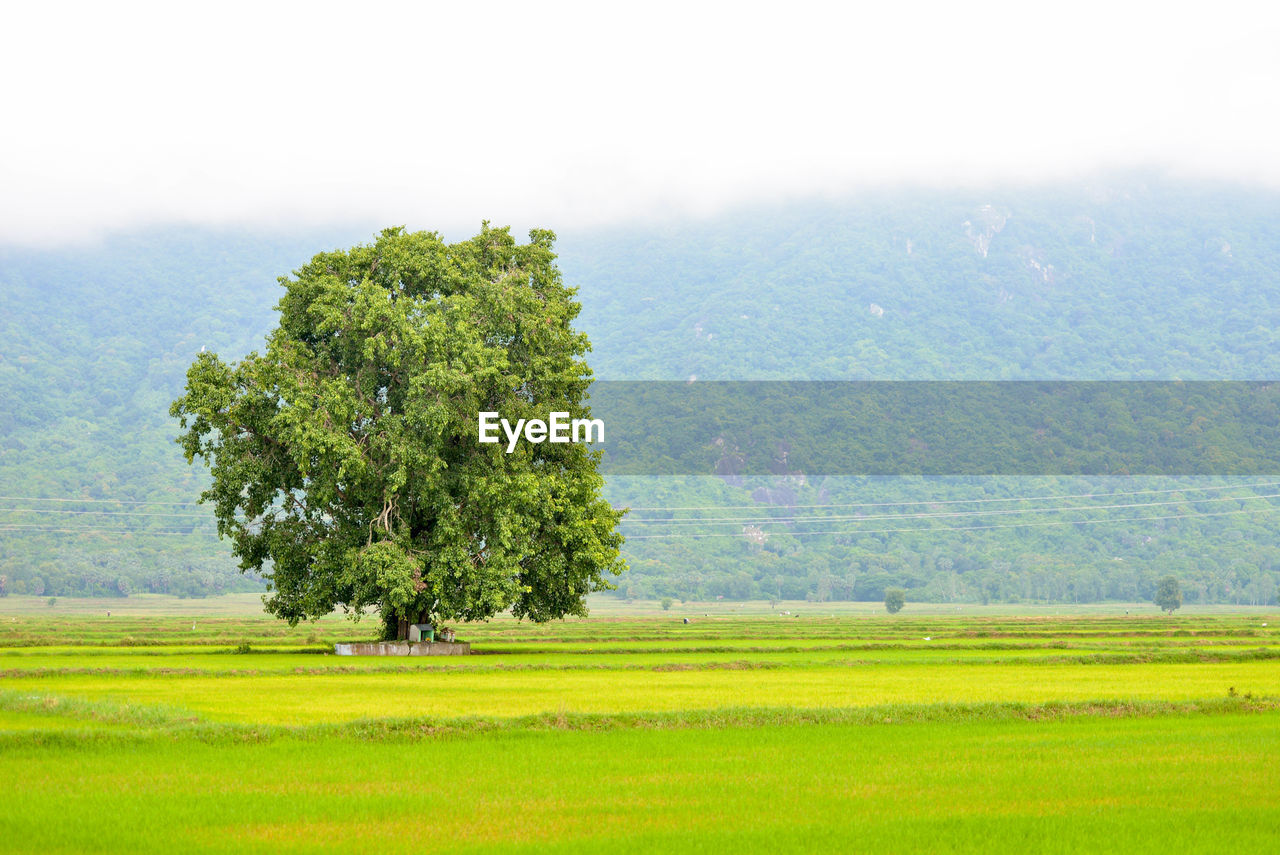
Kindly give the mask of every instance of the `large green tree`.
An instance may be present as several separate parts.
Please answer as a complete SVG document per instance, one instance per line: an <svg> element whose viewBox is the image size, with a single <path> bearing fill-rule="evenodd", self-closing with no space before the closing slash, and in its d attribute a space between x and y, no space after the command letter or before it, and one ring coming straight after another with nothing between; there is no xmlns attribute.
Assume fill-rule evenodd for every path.
<svg viewBox="0 0 1280 855"><path fill-rule="evenodd" d="M511 422L559 411L586 418L588 339L571 327L580 307L555 266L552 232L534 229L525 245L486 223L478 236L450 246L434 233L387 229L370 245L319 254L291 277L283 277L278 326L267 338L265 354L252 353L236 364L202 352L188 371L186 389L170 408L185 430L178 439L189 461L201 456L209 465L213 484L201 497L213 504L221 535L229 538L244 570L265 571L270 585L267 608L292 623L344 609L357 617L370 606L380 609L387 637L405 637L409 623L445 619L480 620L503 610L538 621L584 612L587 593L612 587L606 579L622 571L620 515L600 496L599 453L582 444L484 444L478 443L478 412L495 410Z"/></svg>

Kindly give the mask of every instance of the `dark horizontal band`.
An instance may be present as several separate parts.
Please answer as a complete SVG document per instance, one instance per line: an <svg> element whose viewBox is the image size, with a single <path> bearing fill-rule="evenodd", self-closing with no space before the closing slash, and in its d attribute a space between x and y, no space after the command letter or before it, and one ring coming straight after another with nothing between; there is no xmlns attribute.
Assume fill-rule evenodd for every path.
<svg viewBox="0 0 1280 855"><path fill-rule="evenodd" d="M1260 381L1078 381L690 382L600 381L591 386L591 414L605 423L602 469L606 474L653 475L820 475L1252 475L1280 473L1280 383Z"/></svg>

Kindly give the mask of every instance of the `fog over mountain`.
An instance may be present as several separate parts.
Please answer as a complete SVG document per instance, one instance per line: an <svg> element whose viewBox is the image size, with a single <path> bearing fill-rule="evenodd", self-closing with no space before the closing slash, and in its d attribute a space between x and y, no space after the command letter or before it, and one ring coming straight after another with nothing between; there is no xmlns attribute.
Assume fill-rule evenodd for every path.
<svg viewBox="0 0 1280 855"><path fill-rule="evenodd" d="M833 4L800 0L785 8L738 3L548 4L371 4L358 15L341 6L226 2L215 16L202 6L158 8L148 3L26 5L11 11L0 71L10 81L0 153L0 242L27 245L84 241L110 232L183 223L207 227L282 228L407 221L460 231L485 217L524 228L549 223L563 231L725 213L737 208L891 186L974 188L997 182L1026 184L1079 177L1099 168L1159 168L1181 175L1280 187L1280 55L1274 50L1280 14L1272 5L1233 0L1202 6L1136 3Z"/></svg>
<svg viewBox="0 0 1280 855"><path fill-rule="evenodd" d="M1131 172L1072 183L965 191L888 191L741 209L729 215L597 230L561 229L558 250L565 279L578 288L596 376L612 379L1270 379L1280 378L1280 194L1219 183L1183 182ZM205 595L242 584L204 509L190 507L203 479L182 461L167 410L194 355L205 347L233 360L257 346L272 323L277 279L318 251L371 239L378 225L291 233L171 227L116 235L97 245L0 252L0 342L0 493L6 496L0 570L25 588L65 594L152 590ZM867 596L892 581L928 597L1102 598L1140 596L1159 570L1174 568L1200 599L1271 598L1280 564L1280 534L1266 516L1234 520L1098 525L1084 533L1048 528L979 535L795 538L781 525L772 537L632 542L633 573L623 581L635 594ZM1035 483L875 484L794 479L776 484L611 482L614 500L635 506L740 505L767 508L873 501L1071 493L1076 489Z"/></svg>

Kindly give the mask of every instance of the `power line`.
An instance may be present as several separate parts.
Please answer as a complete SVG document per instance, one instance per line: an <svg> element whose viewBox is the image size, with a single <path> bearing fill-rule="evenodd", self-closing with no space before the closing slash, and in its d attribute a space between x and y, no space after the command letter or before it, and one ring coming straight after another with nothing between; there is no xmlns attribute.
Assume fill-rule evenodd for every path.
<svg viewBox="0 0 1280 855"><path fill-rule="evenodd" d="M198 513L190 514L167 512L125 511L85 510L70 510L39 508L0 508L0 513L31 513L61 515L106 515L136 517L201 518L208 518L207 514Z"/></svg>
<svg viewBox="0 0 1280 855"><path fill-rule="evenodd" d="M17 533L62 533L85 534L111 534L131 536L140 535L175 535L209 537L210 531L176 531L136 529L132 530L128 529L66 528L42 527L35 525L22 525L0 524L0 531L11 531Z"/></svg>
<svg viewBox="0 0 1280 855"><path fill-rule="evenodd" d="M815 522L873 521L887 519L960 518L978 516L1006 515L1123 509L1132 508L1233 501L1248 501L1280 497L1279 493L1262 495L1219 497L1194 500L1184 500L1097 505L1079 505L1059 507L985 510L981 511L965 511L844 516L779 517L769 518L716 518L673 520L623 520L622 524L669 526L702 525L793 523L801 524Z"/></svg>
<svg viewBox="0 0 1280 855"><path fill-rule="evenodd" d="M111 503L131 505L156 505L179 506L193 506L198 503L192 501L176 502L141 500L106 499L35 497L9 496L0 496L0 501L31 501L73 503Z"/></svg>
<svg viewBox="0 0 1280 855"><path fill-rule="evenodd" d="M896 507L925 505L978 504L1008 502L1064 500L1068 499L1165 494L1179 492L1202 492L1229 489L1280 487L1280 481L1244 484L1170 488L1171 489L1087 493L1024 497L960 499L945 499L868 503L794 505L778 506L779 510L826 508L834 509L856 507ZM194 501L173 502L152 500L96 499L86 498L56 497L1 496L0 501L13 501L171 506L194 507L199 503ZM676 506L640 506L628 508L632 511L750 510L765 511L770 509L757 503L752 505ZM48 508L49 513L60 512ZM0 509L5 510L25 510L21 509Z"/></svg>
<svg viewBox="0 0 1280 855"><path fill-rule="evenodd" d="M1280 511L1280 505L1263 508L1184 514L1085 520L1068 520L964 526L940 526L882 529L850 529L786 533L792 537L800 537L826 535L861 535L895 533L927 534L937 532L962 532L1001 529L1074 526L1108 523L1127 523L1143 521L1160 521L1180 519L1217 517L1233 515L1257 515ZM0 524L0 531L14 531L27 533L111 534L133 536L208 536L206 532L184 531L161 531L79 528L59 528ZM700 539L734 537L743 537L741 533L683 533L627 536L627 540L666 539Z"/></svg>
<svg viewBox="0 0 1280 855"><path fill-rule="evenodd" d="M1229 489L1264 488L1280 486L1280 482L1172 488L1171 489L1089 493L1025 497L932 500L868 503L795 505L779 506L777 510L823 508L888 507L954 504L970 504L1030 501L1050 501L1085 498L1164 494L1179 492L1202 492ZM750 506L664 506L630 507L631 511L761 510L767 510L758 503ZM614 510L623 510L622 506Z"/></svg>
<svg viewBox="0 0 1280 855"><path fill-rule="evenodd" d="M1248 514L1272 513L1280 510L1280 506L1272 506L1265 508L1214 512L1115 519L1070 520L949 527L941 526L890 529L818 531L787 533L790 537L800 537L820 535L855 535L897 533L909 533L926 534L936 532L962 532L984 530L1035 527L1045 527L1166 520ZM739 538L744 536L739 533L721 533L693 534L661 534L628 536L626 540L657 539L699 539L733 537Z"/></svg>

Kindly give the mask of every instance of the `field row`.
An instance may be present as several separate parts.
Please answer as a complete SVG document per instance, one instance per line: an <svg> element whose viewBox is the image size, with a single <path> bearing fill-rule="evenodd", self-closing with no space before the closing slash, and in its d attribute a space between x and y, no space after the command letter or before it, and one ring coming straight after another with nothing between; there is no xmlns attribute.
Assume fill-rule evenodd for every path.
<svg viewBox="0 0 1280 855"><path fill-rule="evenodd" d="M75 675L182 678L195 676L334 675L393 673L537 671L639 671L754 670L824 666L844 668L886 667L900 665L1036 665L1043 664L1120 665L1216 663L1280 659L1280 645L1262 646L1217 642L1209 644L1107 649L1072 646L963 647L943 644L919 648L839 645L803 649L733 648L718 650L673 648L668 650L546 651L536 649L459 657L338 657L324 650L313 650L235 653L164 648L136 650L124 653L115 648L90 648L77 653L39 648L0 653L0 682L22 677L51 678Z"/></svg>
<svg viewBox="0 0 1280 855"><path fill-rule="evenodd" d="M122 673L5 676L0 687L9 697L44 696L172 709L201 721L279 725L300 725L382 718L516 717L550 713L654 713L748 707L805 709L858 707L888 704L1159 700L1168 701L1221 698L1240 693L1262 698L1280 697L1280 664L1272 660L1244 659L1217 663L1081 664L1072 663L850 666L823 664L775 668L730 667L717 669L421 671L279 674L186 674L164 675Z"/></svg>
<svg viewBox="0 0 1280 855"><path fill-rule="evenodd" d="M937 641L1031 643L1136 643L1183 639L1224 639L1255 640L1280 639L1280 621L1257 615L1211 615L1166 617L1158 615L1032 618L928 616L825 616L815 613L782 617L775 615L573 619L540 625L500 616L492 621L457 625L458 636L482 646L504 648L521 643L571 648L595 645L689 645L775 646L832 643L917 643L927 638ZM74 648L103 646L134 647L176 646L191 647L332 645L335 641L372 640L380 627L370 618L357 623L335 616L293 627L265 616L248 617L54 616L23 614L0 619L0 649L53 645Z"/></svg>
<svg viewBox="0 0 1280 855"><path fill-rule="evenodd" d="M1271 847L1280 824L1280 640L1266 615L1019 618L1012 617L792 616L590 619L535 626L503 619L463 629L478 655L466 657L338 657L329 645L365 629L335 619L291 629L262 617L12 616L0 622L0 779L9 783L0 817L0 850L48 853L95 851L103 840L127 852L344 852L383 848L486 852L882 851L1189 852L1252 851Z"/></svg>
<svg viewBox="0 0 1280 855"><path fill-rule="evenodd" d="M105 839L117 850L133 852L348 852L382 848L446 849L456 855L485 852L785 851L948 852L960 851L1111 852L1267 852L1280 824L1280 776L1274 771L1280 736L1273 714L1218 715L951 722L873 727L856 724L813 724L703 729L499 732L481 738L374 741L337 738L223 742L152 740L130 744L45 742L12 743L0 752L0 780L24 782L7 790L0 831L9 851L51 853L97 851Z"/></svg>

